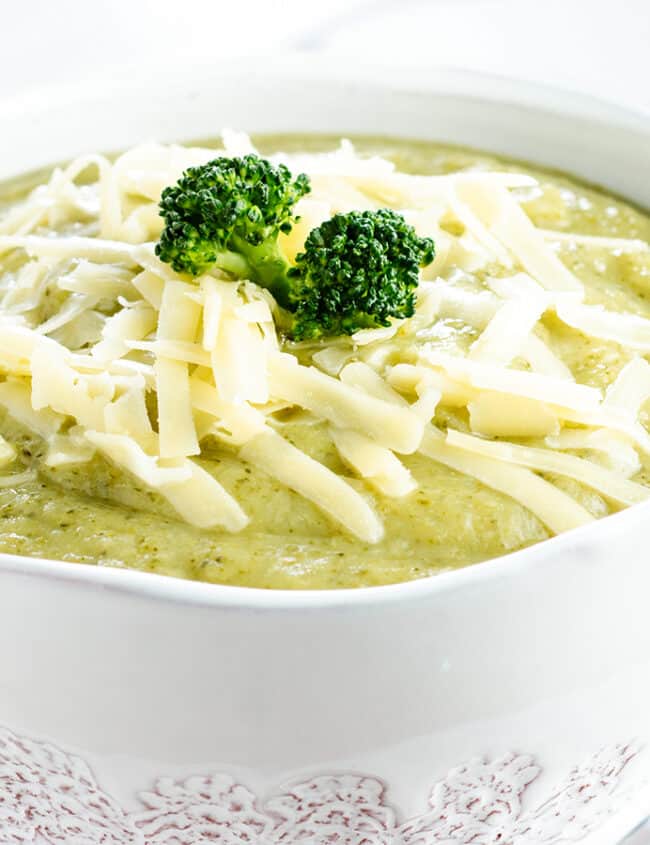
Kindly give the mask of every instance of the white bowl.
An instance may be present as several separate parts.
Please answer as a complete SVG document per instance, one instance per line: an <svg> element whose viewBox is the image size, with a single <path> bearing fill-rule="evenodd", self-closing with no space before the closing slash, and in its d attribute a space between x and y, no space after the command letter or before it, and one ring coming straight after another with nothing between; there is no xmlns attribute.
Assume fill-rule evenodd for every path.
<svg viewBox="0 0 650 845"><path fill-rule="evenodd" d="M640 506L522 552L465 570L402 585L350 591L270 592L185 582L137 573L0 555L0 842L95 843L309 845L508 845L570 842L613 844L650 805L650 628L650 554L645 545L649 506ZM426 78L375 68L327 69L309 57L277 65L234 63L148 75L127 72L122 80L36 94L1 106L2 177L91 149L117 149L147 138L178 139L215 135L224 124L256 131L380 133L474 145L571 171L650 206L650 120L579 95L477 74L430 71Z"/></svg>

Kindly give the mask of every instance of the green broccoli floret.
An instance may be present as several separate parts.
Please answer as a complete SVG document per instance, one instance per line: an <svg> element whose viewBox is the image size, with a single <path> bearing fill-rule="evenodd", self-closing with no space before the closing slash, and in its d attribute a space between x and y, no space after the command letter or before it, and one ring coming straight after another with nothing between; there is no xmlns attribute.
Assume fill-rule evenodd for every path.
<svg viewBox="0 0 650 845"><path fill-rule="evenodd" d="M179 272L198 275L215 265L239 278L247 278L269 289L283 309L289 312L282 324L287 334L295 340L307 340L329 335L351 334L361 329L389 326L389 318L412 317L420 269L432 261L435 253L433 240L420 237L398 212L386 209L338 214L311 231L293 267L279 249L278 234L289 231L295 221L294 206L311 188L306 174L294 178L286 167L274 165L252 154L241 158L220 158L186 171L176 185L164 189L160 205L165 226L155 253Z"/></svg>
<svg viewBox="0 0 650 845"><path fill-rule="evenodd" d="M289 270L294 318L291 333L295 339L311 339L326 335L351 334L361 329L388 326L391 318L407 318L414 314L415 292L419 279L419 268L432 263L435 253L434 242L429 238L420 238L400 213L387 209L374 211L352 212L336 215L309 233L303 252L296 257L296 266Z"/></svg>
<svg viewBox="0 0 650 845"><path fill-rule="evenodd" d="M293 210L296 202L310 190L309 178L303 174L294 178L286 166L272 164L267 160L251 154L240 158L219 157L203 165L188 169L175 185L165 188L161 196L160 209L165 225L155 253L177 271L196 276L215 265L241 278L249 278L269 288L280 302L286 301L285 285L287 264L278 247L278 233L290 231L295 220Z"/></svg>

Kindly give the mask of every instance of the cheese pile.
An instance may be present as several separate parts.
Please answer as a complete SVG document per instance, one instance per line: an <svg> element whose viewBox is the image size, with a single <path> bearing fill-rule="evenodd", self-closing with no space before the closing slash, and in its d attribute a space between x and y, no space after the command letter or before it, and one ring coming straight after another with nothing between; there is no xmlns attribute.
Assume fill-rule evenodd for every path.
<svg viewBox="0 0 650 845"><path fill-rule="evenodd" d="M0 218L0 407L47 442L47 466L88 462L99 454L169 502L183 520L198 527L240 531L249 523L245 508L196 459L206 438L212 438L321 508L334 522L366 543L376 543L384 533L372 497L407 497L418 485L400 456L420 453L513 498L532 511L552 533L585 524L594 518L587 508L543 475L567 477L599 493L614 509L644 501L650 491L632 479L650 449L650 437L638 418L650 392L650 320L586 304L583 284L559 259L552 241L567 238L623 251L648 251L645 242L548 232L534 227L512 190L533 187L536 180L522 174L476 170L440 176L413 176L396 172L391 163L376 157L360 158L347 141L334 153L272 157L311 177L312 193L299 202L300 221L281 243L289 259L296 255L310 230L336 212L389 206L401 211L420 234L434 237L438 257L423 273L413 318L310 348L284 345L276 332L271 295L249 282L233 282L217 270L190 281L156 259L153 248L163 226L156 207L162 190L187 168L214 158L214 150L160 145L138 146L112 162L97 154L76 159ZM545 342L537 326L549 312L576 333L615 342L631 352L628 363L605 392L576 382L570 369ZM283 438L276 415L296 407L323 423L349 472L365 483L351 483ZM436 330L446 319L472 330L474 339L465 351L436 341ZM464 409L468 430L436 427L434 417L443 409ZM223 138L226 155L253 151L247 136L227 131ZM484 268L496 268L479 290L463 283ZM16 451L0 441L0 465L10 466ZM17 484L33 476L28 472L5 476L0 484Z"/></svg>

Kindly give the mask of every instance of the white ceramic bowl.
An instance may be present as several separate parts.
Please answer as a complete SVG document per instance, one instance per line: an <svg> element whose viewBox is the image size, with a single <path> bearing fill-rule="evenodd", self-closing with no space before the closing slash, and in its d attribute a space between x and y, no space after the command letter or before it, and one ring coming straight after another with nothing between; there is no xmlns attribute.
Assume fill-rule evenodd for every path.
<svg viewBox="0 0 650 845"><path fill-rule="evenodd" d="M89 843L327 845L539 845L580 840L612 845L650 805L650 632L650 555L645 542L650 507L639 506L594 525L484 565L406 585L315 593L266 592L185 582L131 572L0 555L0 842ZM3 177L90 149L117 149L147 138L178 139L214 135L224 124L256 131L364 132L437 139L477 146L572 171L650 206L650 120L584 97L501 79L463 73L431 72L425 78L372 68L328 70L306 57L279 66L234 64L148 75L125 73L125 79L38 94L0 106Z"/></svg>

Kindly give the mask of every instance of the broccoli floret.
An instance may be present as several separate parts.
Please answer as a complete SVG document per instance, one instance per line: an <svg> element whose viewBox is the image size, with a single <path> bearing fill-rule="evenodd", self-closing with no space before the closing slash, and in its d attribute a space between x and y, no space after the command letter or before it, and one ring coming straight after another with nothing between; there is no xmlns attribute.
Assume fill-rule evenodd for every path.
<svg viewBox="0 0 650 845"><path fill-rule="evenodd" d="M290 231L295 220L293 210L296 202L310 190L309 178L303 174L294 178L286 166L272 164L267 160L253 154L242 157L219 157L203 165L188 169L175 185L165 188L161 196L160 210L165 226L155 253L177 271L196 276L215 265L240 277L246 277L269 288L280 302L286 299L285 285L287 264L278 247L278 233Z"/></svg>
<svg viewBox="0 0 650 845"><path fill-rule="evenodd" d="M398 212L386 209L338 214L311 231L293 267L279 249L278 234L289 231L296 219L293 207L311 189L307 175L293 176L284 165L275 166L253 154L240 158L220 158L186 171L177 184L163 190L160 207L165 226L155 253L179 272L196 276L215 265L239 278L247 278L269 289L283 309L289 312L282 324L287 334L295 340L307 340L329 335L351 334L361 329L389 326L389 318L412 317L420 269L434 260L434 241L420 237Z"/></svg>
<svg viewBox="0 0 650 845"><path fill-rule="evenodd" d="M415 292L419 279L419 268L429 265L435 256L434 242L429 238L420 238L400 213L387 209L374 211L352 212L336 215L309 233L303 252L296 257L296 266L289 271L294 318L291 333L295 339L311 339L326 335L351 334L361 329L388 326L391 318L407 318L414 314Z"/></svg>

